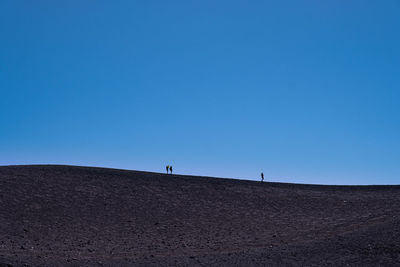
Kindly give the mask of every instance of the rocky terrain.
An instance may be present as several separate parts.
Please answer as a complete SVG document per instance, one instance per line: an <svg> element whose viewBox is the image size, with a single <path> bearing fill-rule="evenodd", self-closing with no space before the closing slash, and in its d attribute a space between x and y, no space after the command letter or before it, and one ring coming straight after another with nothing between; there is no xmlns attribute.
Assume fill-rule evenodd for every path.
<svg viewBox="0 0 400 267"><path fill-rule="evenodd" d="M254 182L242 180L187 176L111 169L67 166L0 166L0 266L400 266L400 186L326 186Z"/></svg>

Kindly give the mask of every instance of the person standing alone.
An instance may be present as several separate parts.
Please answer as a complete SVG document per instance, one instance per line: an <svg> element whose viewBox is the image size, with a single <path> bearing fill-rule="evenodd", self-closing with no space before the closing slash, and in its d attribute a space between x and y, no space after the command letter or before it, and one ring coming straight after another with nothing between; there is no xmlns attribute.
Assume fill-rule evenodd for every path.
<svg viewBox="0 0 400 267"><path fill-rule="evenodd" d="M264 182L264 175L262 171L261 174L261 182Z"/></svg>
<svg viewBox="0 0 400 267"><path fill-rule="evenodd" d="M170 174L172 174L172 166L169 166Z"/></svg>

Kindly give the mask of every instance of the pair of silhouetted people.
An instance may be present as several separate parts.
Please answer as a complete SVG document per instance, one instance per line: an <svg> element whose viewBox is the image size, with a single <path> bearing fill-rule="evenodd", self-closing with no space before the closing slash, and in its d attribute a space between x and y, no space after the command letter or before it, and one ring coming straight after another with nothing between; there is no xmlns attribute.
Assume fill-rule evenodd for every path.
<svg viewBox="0 0 400 267"><path fill-rule="evenodd" d="M166 167L167 175L170 171L171 175L173 170L171 165L167 165Z"/></svg>

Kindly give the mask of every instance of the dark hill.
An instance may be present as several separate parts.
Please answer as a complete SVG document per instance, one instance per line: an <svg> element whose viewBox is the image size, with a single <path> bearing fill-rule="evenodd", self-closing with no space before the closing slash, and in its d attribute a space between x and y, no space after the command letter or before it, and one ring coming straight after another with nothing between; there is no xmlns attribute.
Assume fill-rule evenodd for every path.
<svg viewBox="0 0 400 267"><path fill-rule="evenodd" d="M0 166L0 263L16 266L296 266L400 266L400 186L324 186L266 183L238 180L187 176L97 168L62 166Z"/></svg>

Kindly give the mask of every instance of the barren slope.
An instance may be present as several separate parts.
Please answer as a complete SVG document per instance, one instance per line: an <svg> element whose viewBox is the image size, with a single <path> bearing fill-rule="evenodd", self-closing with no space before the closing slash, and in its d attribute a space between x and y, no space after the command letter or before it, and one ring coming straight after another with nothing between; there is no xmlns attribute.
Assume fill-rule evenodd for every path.
<svg viewBox="0 0 400 267"><path fill-rule="evenodd" d="M269 265L340 266L344 265L359 266L378 265L391 266L400 265L400 186L342 187L265 183L237 180L196 177L110 169L63 166L9 166L0 168L0 262L17 266L117 266L260 266Z"/></svg>

